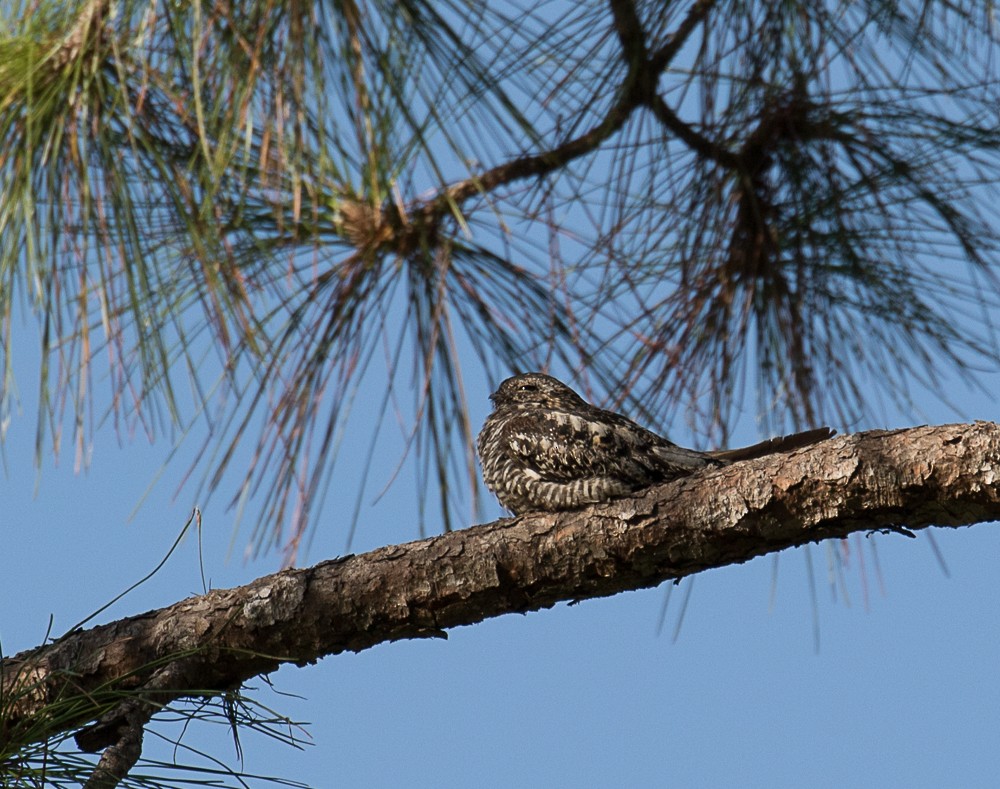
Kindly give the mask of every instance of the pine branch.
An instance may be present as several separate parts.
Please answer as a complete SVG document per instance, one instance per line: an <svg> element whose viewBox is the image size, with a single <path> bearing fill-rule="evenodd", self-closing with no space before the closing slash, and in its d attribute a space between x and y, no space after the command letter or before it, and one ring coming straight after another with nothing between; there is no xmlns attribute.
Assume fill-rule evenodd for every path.
<svg viewBox="0 0 1000 789"><path fill-rule="evenodd" d="M600 145L616 133L637 109L653 103L658 79L696 27L703 21L714 4L714 0L700 0L694 4L676 31L669 37L666 45L650 56L644 42L644 34L633 4L627 0L611 0L610 6L627 70L619 86L619 97L600 121L580 136L562 142L548 150L534 154L521 156L496 166L481 174L455 183L425 206L423 210L438 220L459 204L477 194L489 192L514 181L546 175L561 169L577 158L596 151ZM697 134L688 127L689 135ZM702 140L705 145L712 146L710 142Z"/></svg>
<svg viewBox="0 0 1000 789"><path fill-rule="evenodd" d="M98 719L77 733L77 744L88 750L119 746L135 728L136 716L181 697L214 695L288 662L302 666L326 656L407 638L446 637L446 630L504 614L548 608L561 601L574 601L642 588L783 549L861 531L911 532L931 525L956 527L1000 518L1000 424L979 422L842 436L789 455L775 455L697 475L651 489L637 497L557 515L541 514L502 520L422 540L270 575L238 588L211 591L164 608L79 632L0 662L0 750L7 751Z"/></svg>

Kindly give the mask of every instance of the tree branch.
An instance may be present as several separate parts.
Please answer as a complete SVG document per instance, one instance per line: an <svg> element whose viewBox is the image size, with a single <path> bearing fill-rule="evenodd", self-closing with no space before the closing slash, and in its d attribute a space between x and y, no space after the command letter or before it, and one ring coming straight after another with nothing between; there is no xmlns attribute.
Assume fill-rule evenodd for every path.
<svg viewBox="0 0 1000 789"><path fill-rule="evenodd" d="M728 169L735 170L739 168L741 161L738 155L700 133L679 117L660 95L653 95L649 102L649 106L654 115L661 124L674 134L691 149L704 158L715 162Z"/></svg>
<svg viewBox="0 0 1000 789"><path fill-rule="evenodd" d="M692 6L678 28L668 38L665 44L653 53L650 59L650 66L658 74L666 69L694 31L702 22L715 4L716 0L698 0Z"/></svg>
<svg viewBox="0 0 1000 789"><path fill-rule="evenodd" d="M116 723L112 737L113 742L107 746L96 768L82 789L114 789L127 775L141 755L144 730L155 709L153 705L138 699L133 699L116 708L114 712Z"/></svg>
<svg viewBox="0 0 1000 789"><path fill-rule="evenodd" d="M492 168L482 174L458 182L414 212L424 214L430 226L459 204L477 194L488 192L504 184L530 177L545 175L563 167L575 159L593 151L622 127L634 110L650 102L650 90L654 92L659 76L667 67L691 34L704 19L716 0L697 0L674 33L669 36L666 44L651 55L647 53L640 21L631 0L610 0L610 6L627 70L620 87L618 99L599 122L581 136L568 140L540 153L522 156Z"/></svg>
<svg viewBox="0 0 1000 789"><path fill-rule="evenodd" d="M287 662L303 665L323 657L405 638L446 636L444 630L508 613L534 611L564 601L611 595L621 591L642 588L789 547L861 531L968 525L1000 517L1000 424L981 423L871 432L839 437L791 454L775 455L703 473L644 491L641 495L574 512L523 516L270 575L238 588L213 591L158 610L70 634L57 641L0 662L0 747L7 749L101 718L78 734L90 750L116 744L129 729L127 697L160 706L178 697L219 693Z"/></svg>
<svg viewBox="0 0 1000 789"><path fill-rule="evenodd" d="M609 0L616 30L622 49L622 57L627 66L637 74L633 90L637 100L647 107L664 126L700 156L733 170L739 168L740 160L735 154L704 136L682 120L667 104L657 91L659 78L693 31L714 4L714 0L696 2L679 28L653 56L649 55L645 41L645 34L634 3L630 0Z"/></svg>

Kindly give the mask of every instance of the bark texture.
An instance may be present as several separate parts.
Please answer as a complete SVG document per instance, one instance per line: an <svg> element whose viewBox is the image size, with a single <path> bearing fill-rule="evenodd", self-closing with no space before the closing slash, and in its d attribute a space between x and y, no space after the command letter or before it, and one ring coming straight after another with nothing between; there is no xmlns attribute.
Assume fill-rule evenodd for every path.
<svg viewBox="0 0 1000 789"><path fill-rule="evenodd" d="M537 610L561 601L603 596L645 587L797 545L866 530L908 531L932 525L953 527L1000 519L1000 424L979 423L845 435L787 455L776 455L705 472L644 491L641 495L571 512L506 519L427 539L265 576L243 587L213 591L160 609L82 631L0 662L0 752L91 721L76 737L80 746L91 751L113 746L135 727L138 703L147 712L178 697L204 695L230 689L287 661L301 666L325 656L405 638L444 637L447 629L507 613ZM68 708L51 716L62 699Z"/></svg>

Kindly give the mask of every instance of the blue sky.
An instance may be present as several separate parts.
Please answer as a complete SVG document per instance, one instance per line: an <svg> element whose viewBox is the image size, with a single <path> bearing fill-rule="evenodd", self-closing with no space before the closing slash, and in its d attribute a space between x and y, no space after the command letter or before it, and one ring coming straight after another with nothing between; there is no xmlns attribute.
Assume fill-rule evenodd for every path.
<svg viewBox="0 0 1000 789"><path fill-rule="evenodd" d="M311 667L281 669L272 678L278 690L304 697L277 696L257 681L259 699L295 720L308 721L311 743L301 752L249 734L243 741L246 771L278 775L314 786L427 787L507 786L556 787L649 785L716 786L993 786L1000 771L1000 612L997 605L1000 532L994 524L935 532L952 574L945 577L926 538L876 537L883 596L866 537L852 539L844 572L849 603L827 583L827 545L809 549L818 586L820 650L814 648L812 603L803 549L781 554L772 606L773 558L698 575L678 641L671 638L688 581L673 593L663 636L655 633L665 591L649 590L455 629L446 641L421 640L380 646L360 654L330 657ZM111 430L97 432L89 470L75 475L68 454L35 472L33 380L21 381L22 413L9 425L2 481L4 551L0 557L0 636L6 655L41 642L52 614L55 634L67 629L152 569L173 541L195 503L186 489L173 498L184 465L169 466L134 518L128 516L160 467L168 447L139 440L121 445ZM203 508L205 573L213 587L234 586L277 568L277 555L244 562L245 530L233 538L233 517L219 497ZM201 590L196 539L187 539L159 575L99 617L104 621L165 605ZM402 489L363 509L355 551L417 538L411 492ZM344 551L344 513L332 511L322 519L306 560L310 564ZM235 765L234 749L223 726L194 725L184 741ZM986 396L961 398L970 418L997 418L996 405ZM488 408L486 383L470 396L480 420ZM173 751L149 737L146 755L170 760ZM954 421L954 416L928 402L929 421ZM501 514L491 501L487 518Z"/></svg>

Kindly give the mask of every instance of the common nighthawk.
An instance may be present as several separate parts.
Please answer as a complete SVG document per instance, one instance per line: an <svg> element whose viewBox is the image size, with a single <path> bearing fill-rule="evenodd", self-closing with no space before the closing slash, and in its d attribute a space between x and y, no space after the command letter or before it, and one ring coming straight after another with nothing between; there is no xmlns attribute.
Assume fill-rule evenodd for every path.
<svg viewBox="0 0 1000 789"><path fill-rule="evenodd" d="M556 378L540 373L525 373L504 380L490 398L495 408L486 420L477 441L486 486L496 494L501 504L516 515L528 512L565 510L629 495L645 487L688 475L706 467L717 467L778 452L787 452L829 438L835 432L826 427L773 439L748 447L734 450L703 452L682 448L617 413L594 407Z"/></svg>

